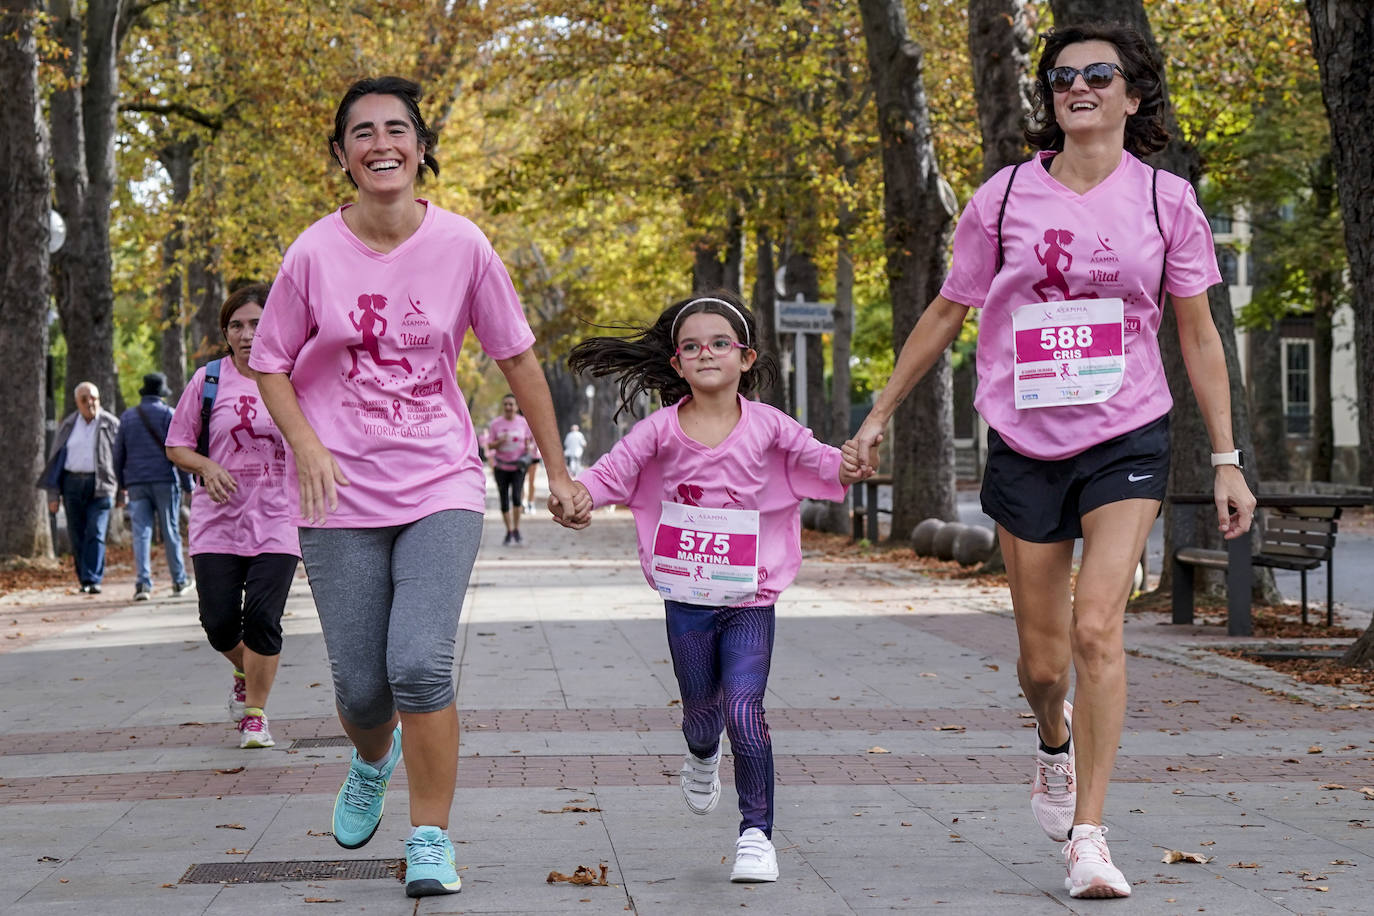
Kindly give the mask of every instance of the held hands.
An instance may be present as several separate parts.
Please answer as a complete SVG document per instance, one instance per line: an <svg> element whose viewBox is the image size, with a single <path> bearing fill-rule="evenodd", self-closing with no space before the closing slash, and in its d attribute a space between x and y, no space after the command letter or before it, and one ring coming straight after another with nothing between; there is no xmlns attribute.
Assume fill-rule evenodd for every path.
<svg viewBox="0 0 1374 916"><path fill-rule="evenodd" d="M569 481L566 487L562 485L556 487L551 483L548 506L558 523L567 528L579 530L587 527L591 522L592 499L586 486L576 481Z"/></svg>
<svg viewBox="0 0 1374 916"><path fill-rule="evenodd" d="M847 487L864 479L867 475L863 473L857 450L852 440L845 443L841 448L842 461L839 470L838 478L841 485Z"/></svg>
<svg viewBox="0 0 1374 916"><path fill-rule="evenodd" d="M1229 540L1246 534L1250 529L1257 500L1250 490L1240 469L1233 465L1221 465L1216 468L1214 487L1214 499L1218 514L1219 528L1225 539Z"/></svg>
<svg viewBox="0 0 1374 916"><path fill-rule="evenodd" d="M871 413L864 421L854 438L844 443L841 449L843 461L848 465L856 466L859 480L866 479L876 473L878 468L878 445L883 441L885 423L875 419Z"/></svg>
<svg viewBox="0 0 1374 916"><path fill-rule="evenodd" d="M213 502L217 504L227 503L231 497L237 490L237 482L227 470L212 460L206 459L207 466L202 475L205 490Z"/></svg>

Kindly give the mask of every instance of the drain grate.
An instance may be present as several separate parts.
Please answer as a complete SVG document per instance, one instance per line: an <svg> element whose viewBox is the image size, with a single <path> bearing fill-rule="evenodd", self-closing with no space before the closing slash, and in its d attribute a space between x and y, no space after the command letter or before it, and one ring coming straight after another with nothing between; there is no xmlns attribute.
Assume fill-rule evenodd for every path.
<svg viewBox="0 0 1374 916"><path fill-rule="evenodd" d="M180 880L180 884L221 884L271 883L289 881L340 880L358 880L394 878L402 860L396 859L311 860L236 863L204 863L191 865Z"/></svg>
<svg viewBox="0 0 1374 916"><path fill-rule="evenodd" d="M351 740L346 736L327 736L295 739L290 748L291 749L351 746Z"/></svg>

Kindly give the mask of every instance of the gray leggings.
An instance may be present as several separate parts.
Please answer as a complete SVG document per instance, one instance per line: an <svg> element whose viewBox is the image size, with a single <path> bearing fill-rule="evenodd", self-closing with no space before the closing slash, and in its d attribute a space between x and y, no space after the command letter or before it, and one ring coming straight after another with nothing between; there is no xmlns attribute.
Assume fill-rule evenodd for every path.
<svg viewBox="0 0 1374 916"><path fill-rule="evenodd" d="M480 541L483 515L469 510L444 510L406 525L377 528L343 529L299 528L301 549L329 655L338 711L345 720L360 728L373 728L389 722L394 712L423 713L443 709L454 701L453 670L455 641L460 612Z"/></svg>

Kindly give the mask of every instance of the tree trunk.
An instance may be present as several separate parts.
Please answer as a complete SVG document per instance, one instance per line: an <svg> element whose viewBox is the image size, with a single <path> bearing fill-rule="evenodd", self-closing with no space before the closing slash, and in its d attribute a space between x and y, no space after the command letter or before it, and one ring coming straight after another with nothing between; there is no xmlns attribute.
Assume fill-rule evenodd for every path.
<svg viewBox="0 0 1374 916"><path fill-rule="evenodd" d="M760 351L769 355L780 364L782 357L780 343L775 327L776 301L776 288L774 248L770 232L761 222L755 231L755 277L751 307L755 317L760 340ZM781 372L772 383L756 391L760 400L779 409L786 409L785 382Z"/></svg>
<svg viewBox="0 0 1374 916"><path fill-rule="evenodd" d="M823 337L818 334L805 334L807 390L794 395L799 401L805 398L807 422L819 440L828 441L828 416L824 387L824 364ZM785 261L783 301L793 301L800 295L805 302L818 302L820 298L819 273L812 253L806 246L793 243Z"/></svg>
<svg viewBox="0 0 1374 916"><path fill-rule="evenodd" d="M1374 69L1369 66L1369 49L1374 41L1374 7L1365 0L1305 0L1312 26L1313 45L1320 72L1323 95L1330 123L1337 189L1343 218L1351 281L1357 385L1358 425L1360 445L1359 482L1374 487L1374 406L1370 400L1374 387L1374 143ZM1359 642L1374 641L1374 621ZM1374 647L1368 647L1366 655L1374 655Z"/></svg>
<svg viewBox="0 0 1374 916"><path fill-rule="evenodd" d="M214 268L217 252L206 242L197 247L202 255L192 262L188 269L188 295L195 308L190 323L190 356L194 367L225 353L225 343L219 324L219 313L224 300L227 296L222 279Z"/></svg>
<svg viewBox="0 0 1374 916"><path fill-rule="evenodd" d="M1160 347L1175 406L1171 416L1171 450L1170 493L1212 492L1215 477L1209 461L1210 442L1182 360L1173 309L1165 309L1159 335ZM1229 289L1222 283L1209 290L1212 317L1222 340L1230 386L1230 401L1234 442L1245 454L1255 453L1236 345L1234 315L1230 304ZM1158 56L1158 49L1141 0L1050 0L1056 26L1088 21L1112 21L1129 25L1139 30ZM1165 97L1166 127L1173 140L1151 159L1151 165L1177 174L1196 186L1204 171L1198 148L1182 139L1182 134L1168 99L1168 68L1160 74ZM1261 567L1254 570L1254 594L1265 602L1278 597L1271 569ZM1168 520L1173 511L1197 511L1191 506L1176 507L1166 504L1164 556L1169 558L1175 548ZM1171 588L1171 563L1163 563L1158 589L1165 592ZM1207 546L1220 546L1214 525L1205 525ZM1260 525L1253 526L1251 536L1257 552L1261 535ZM1253 468L1245 472L1253 490L1256 479ZM1210 572L1203 579L1219 578Z"/></svg>
<svg viewBox="0 0 1374 916"><path fill-rule="evenodd" d="M1023 130L1031 109L1032 79L1030 75L1030 52L1033 36L1024 0L968 0L969 44L974 89L983 153L983 179L988 179L1003 167L1025 160L1028 152Z"/></svg>
<svg viewBox="0 0 1374 916"><path fill-rule="evenodd" d="M177 397L185 386L187 361L185 299L185 272L180 261L185 245L185 207L190 195L195 150L199 144L195 137L186 140L167 144L159 153L159 159L171 178L172 200L176 214L174 225L163 240L162 249L163 272L162 305L161 365L170 388Z"/></svg>
<svg viewBox="0 0 1374 916"><path fill-rule="evenodd" d="M944 274L945 244L953 215L941 200L939 173L923 82L923 49L909 39L904 4L898 0L861 0L860 6L879 121L884 181L886 271L892 304L894 345L899 350L927 305L937 296ZM894 490L892 529L894 539L903 542L918 520L928 517L956 520L951 371L949 354L945 352L899 407L893 418Z"/></svg>
<svg viewBox="0 0 1374 916"><path fill-rule="evenodd" d="M53 258L57 277L57 302L68 350L63 414L75 408L72 390L81 381L95 382L108 404L117 403L113 351L113 299L109 234L109 217L115 173L114 142L117 96L116 54L120 0L88 0L84 25L72 0L53 0L54 35L68 56L61 64L68 87L54 93L50 102L57 204L68 225L68 244Z"/></svg>
<svg viewBox="0 0 1374 916"><path fill-rule="evenodd" d="M0 491L8 495L0 504L0 556L38 557L50 554L51 546L44 494L34 487L45 463L44 430L46 330L50 299L48 242L51 183L47 130L41 116L41 95L38 84L38 55L34 26L42 9L39 0L7 4L0 18L0 85L0 160L5 163L0 191L0 392L0 423L11 459L0 463Z"/></svg>
<svg viewBox="0 0 1374 916"><path fill-rule="evenodd" d="M1311 457L1310 480L1331 482L1334 459L1334 430L1331 377L1334 346L1333 333L1334 293L1331 281L1340 282L1340 278L1322 274L1313 279L1313 350L1311 408Z"/></svg>
<svg viewBox="0 0 1374 916"><path fill-rule="evenodd" d="M692 288L694 292L705 292L715 289L725 289L738 293L742 290L743 240L742 218L737 208L732 208L727 215L727 224L724 239L704 238L698 241L694 248Z"/></svg>
<svg viewBox="0 0 1374 916"><path fill-rule="evenodd" d="M1287 422L1284 409L1282 336L1277 318L1269 328L1252 328L1247 337L1249 368L1247 384L1255 441L1254 461L1257 477L1262 480L1284 480L1292 476L1287 447ZM1276 230L1284 222L1281 213L1272 205L1266 204L1263 209L1255 209L1252 221L1254 228L1251 251L1253 296L1257 297L1280 282L1276 260Z"/></svg>
<svg viewBox="0 0 1374 916"><path fill-rule="evenodd" d="M969 44L983 155L983 177L985 181L1002 168L1025 160L1027 152L1023 129L1031 110L1032 79L1030 75L1030 49L1033 36L1025 3L1021 0L969 0ZM1005 561L1000 549L1000 539L994 539L993 552L978 570L981 574L1005 573ZM970 360L966 372L976 373L975 360Z"/></svg>

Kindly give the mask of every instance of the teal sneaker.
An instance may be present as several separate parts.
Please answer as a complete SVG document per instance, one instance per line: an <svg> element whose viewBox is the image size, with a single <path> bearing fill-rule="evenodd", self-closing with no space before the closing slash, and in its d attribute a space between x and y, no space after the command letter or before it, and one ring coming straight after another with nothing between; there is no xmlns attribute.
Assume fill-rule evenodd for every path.
<svg viewBox="0 0 1374 916"><path fill-rule="evenodd" d="M422 826L416 828L406 843L406 895L412 898L457 893L461 891L461 879L455 870L454 849L451 842L443 830L434 826Z"/></svg>
<svg viewBox="0 0 1374 916"><path fill-rule="evenodd" d="M387 761L379 768L375 768L362 761L355 748L352 756L349 772L337 796L333 812L333 833L337 843L346 849L356 849L368 843L378 828L384 807L385 794L389 780L402 755L401 731L399 724L393 733L393 745Z"/></svg>

